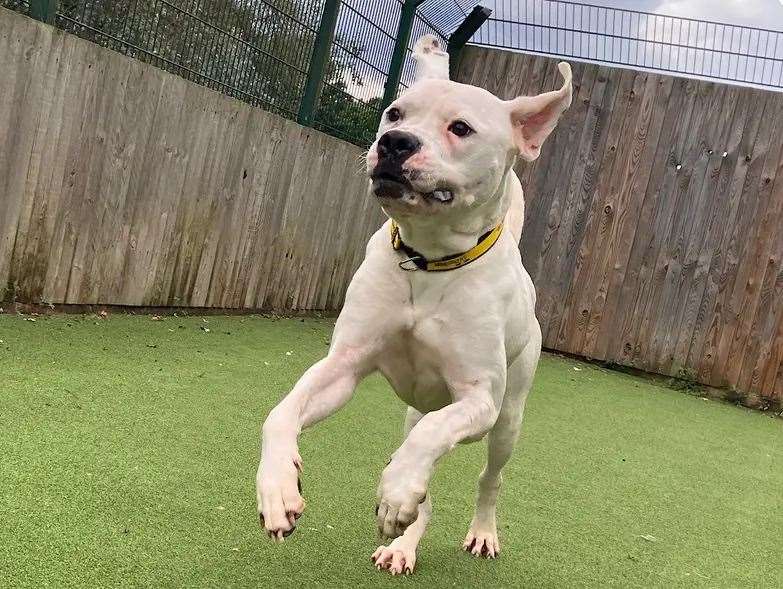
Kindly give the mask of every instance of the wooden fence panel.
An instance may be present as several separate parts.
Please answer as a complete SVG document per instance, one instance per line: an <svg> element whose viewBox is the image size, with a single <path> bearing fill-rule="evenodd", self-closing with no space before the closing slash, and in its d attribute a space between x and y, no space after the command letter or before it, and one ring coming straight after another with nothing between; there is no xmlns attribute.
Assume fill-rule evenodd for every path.
<svg viewBox="0 0 783 589"><path fill-rule="evenodd" d="M773 399L783 400L783 96L779 93L574 62L574 102L536 162L517 166L526 194L526 223L520 247L539 294L538 314L547 348L736 390L751 404L765 405ZM554 59L469 46L456 76L459 81L484 87L504 99L551 90L559 84Z"/></svg>
<svg viewBox="0 0 783 589"><path fill-rule="evenodd" d="M367 238L384 220L381 211L367 195L360 148L283 119L5 9L0 9L0 202L0 289L7 298L27 302L276 309L338 310L351 275L361 260Z"/></svg>

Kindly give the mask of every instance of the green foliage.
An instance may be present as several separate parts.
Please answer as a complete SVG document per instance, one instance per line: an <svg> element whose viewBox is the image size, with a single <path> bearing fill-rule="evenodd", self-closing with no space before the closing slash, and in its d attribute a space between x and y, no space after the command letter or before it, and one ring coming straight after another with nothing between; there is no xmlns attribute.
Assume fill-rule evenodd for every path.
<svg viewBox="0 0 783 589"><path fill-rule="evenodd" d="M29 2L26 0L0 0L0 6L13 10L20 12L27 12Z"/></svg>
<svg viewBox="0 0 783 589"><path fill-rule="evenodd" d="M344 88L335 87L331 85L325 85L319 103L319 107L316 112L316 124L326 132L361 145L366 146L373 142L378 124L378 120L380 109L381 97L375 97L366 102L351 97L346 93Z"/></svg>

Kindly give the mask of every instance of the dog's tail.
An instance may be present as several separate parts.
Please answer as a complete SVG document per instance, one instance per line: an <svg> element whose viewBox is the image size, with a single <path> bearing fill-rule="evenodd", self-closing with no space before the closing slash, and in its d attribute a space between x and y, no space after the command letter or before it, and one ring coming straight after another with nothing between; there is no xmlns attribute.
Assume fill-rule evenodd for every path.
<svg viewBox="0 0 783 589"><path fill-rule="evenodd" d="M428 34L419 38L415 44L413 50L413 57L416 62L415 81L426 79L449 79L449 57L444 47L444 42L432 34Z"/></svg>

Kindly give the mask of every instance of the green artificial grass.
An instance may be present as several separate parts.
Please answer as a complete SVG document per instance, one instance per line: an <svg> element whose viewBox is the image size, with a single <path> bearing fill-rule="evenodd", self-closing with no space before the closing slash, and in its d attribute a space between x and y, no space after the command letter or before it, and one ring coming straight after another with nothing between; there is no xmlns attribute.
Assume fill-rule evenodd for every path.
<svg viewBox="0 0 783 589"><path fill-rule="evenodd" d="M552 356L543 357L528 406L521 441L507 469L499 509L502 556L494 562L472 558L459 549L470 520L477 476L482 467L484 443L461 446L439 464L431 489L435 516L421 546L415 575L396 579L374 569L368 558L378 544L373 513L378 476L400 440L404 408L381 378L368 379L346 409L302 436L304 495L309 504L295 534L280 546L269 542L256 522L254 485L260 425L267 411L286 393L304 369L326 352L332 321L249 317L168 317L156 322L148 316L63 316L30 318L0 315L0 586L38 587L377 587L783 587L783 422L768 415L676 392L639 378Z"/></svg>

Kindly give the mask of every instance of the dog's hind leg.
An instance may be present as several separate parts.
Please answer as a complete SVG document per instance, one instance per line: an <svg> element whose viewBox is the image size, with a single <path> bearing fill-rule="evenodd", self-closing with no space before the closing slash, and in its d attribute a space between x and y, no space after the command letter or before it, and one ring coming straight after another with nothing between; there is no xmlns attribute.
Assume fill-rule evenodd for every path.
<svg viewBox="0 0 783 589"><path fill-rule="evenodd" d="M463 549L476 556L495 558L500 552L496 520L496 503L502 480L502 469L510 457L520 432L525 402L531 387L540 352L540 332L536 330L537 337L530 341L522 353L509 368L508 373L506 394L497 420L487 437L488 452L487 463L479 479L477 500L473 519L463 545Z"/></svg>
<svg viewBox="0 0 783 589"><path fill-rule="evenodd" d="M396 538L387 546L379 546L370 558L378 569L386 569L393 575L412 572L416 561L416 552L418 544L425 531L431 516L432 508L429 493L424 502L419 505L418 515L416 519L405 531L402 535ZM422 414L410 406L406 415L404 431L406 437L415 424L421 419Z"/></svg>

